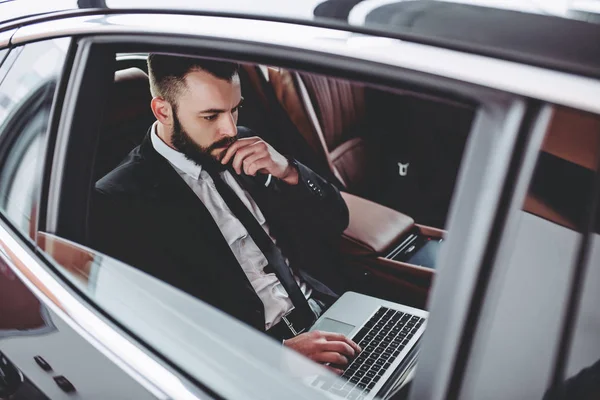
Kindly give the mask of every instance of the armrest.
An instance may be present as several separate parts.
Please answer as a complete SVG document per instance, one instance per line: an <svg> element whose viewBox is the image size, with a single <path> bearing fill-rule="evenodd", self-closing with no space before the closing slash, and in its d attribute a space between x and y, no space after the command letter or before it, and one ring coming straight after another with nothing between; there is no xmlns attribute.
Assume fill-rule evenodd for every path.
<svg viewBox="0 0 600 400"><path fill-rule="evenodd" d="M342 251L355 255L376 254L383 253L399 241L401 237L411 229L414 225L413 219L397 211L365 199L343 192L341 194L347 205L349 210L349 224L343 234Z"/></svg>

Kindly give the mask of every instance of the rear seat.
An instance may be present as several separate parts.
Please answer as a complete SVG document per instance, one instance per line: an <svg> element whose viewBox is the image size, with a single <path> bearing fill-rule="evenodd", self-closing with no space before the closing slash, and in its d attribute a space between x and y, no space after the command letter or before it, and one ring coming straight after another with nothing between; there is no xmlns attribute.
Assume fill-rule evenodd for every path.
<svg viewBox="0 0 600 400"><path fill-rule="evenodd" d="M100 179L118 165L132 149L141 142L148 129L155 119L150 107L151 98L148 77L140 68L129 68L122 70L116 71L114 84L109 96L105 116L104 125L100 136L95 160L94 175L95 180Z"/></svg>
<svg viewBox="0 0 600 400"><path fill-rule="evenodd" d="M343 185L346 191L387 206L414 217L419 222L440 228L444 227L448 208L464 147L474 113L474 107L438 98L421 98L416 94L401 95L370 88L349 81L318 75L280 70L270 70L269 79L279 101L305 139ZM399 163L407 165L408 175L399 174Z"/></svg>
<svg viewBox="0 0 600 400"><path fill-rule="evenodd" d="M270 81L279 100L305 139L311 146L314 152L325 160L331 171L342 183L347 191L360 195L367 195L373 182L369 178L377 175L371 160L373 154L369 145L361 135L366 127L366 111L363 87L349 82L311 74L301 74L284 70L270 70Z"/></svg>

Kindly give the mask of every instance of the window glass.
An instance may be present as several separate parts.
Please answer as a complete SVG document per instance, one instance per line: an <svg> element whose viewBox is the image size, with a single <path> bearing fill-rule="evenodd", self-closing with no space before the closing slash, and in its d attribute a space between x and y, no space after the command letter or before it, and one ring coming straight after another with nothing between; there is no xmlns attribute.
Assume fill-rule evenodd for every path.
<svg viewBox="0 0 600 400"><path fill-rule="evenodd" d="M34 234L36 199L38 195L37 188L43 152L43 139L49 122L50 110L58 78L62 69L69 40L64 38L30 44L21 49L15 49L11 54L18 54L0 87L0 207L11 221L19 228L30 235Z"/></svg>
<svg viewBox="0 0 600 400"><path fill-rule="evenodd" d="M600 202L596 202L596 220L589 234L588 253L579 287L579 308L574 322L572 339L569 352L566 361L565 373L560 391L560 399L594 399L600 396L600 337L600 311L598 307L600 300ZM588 120L590 138L588 143L590 156L595 153L596 157L589 157L588 169L598 191L598 156L600 144L600 117L595 117ZM589 224L589 219L584 222ZM590 171L596 171L595 175Z"/></svg>
<svg viewBox="0 0 600 400"><path fill-rule="evenodd" d="M555 105L549 112L547 129L543 136L523 205L506 230L488 296L491 300L484 306L480 323L483 332L474 345L485 349L472 367L475 378L469 385L469 395L474 398L484 397L493 387L507 398L543 398L551 381L563 327L563 316L566 311L574 269L576 265L587 221L599 148L599 120L597 116Z"/></svg>
<svg viewBox="0 0 600 400"><path fill-rule="evenodd" d="M0 57L0 83L1 85L6 75L12 66L15 60L22 49L22 46L17 48L13 49L9 52L8 50L2 50L6 53ZM0 101L0 107L7 107L7 101Z"/></svg>

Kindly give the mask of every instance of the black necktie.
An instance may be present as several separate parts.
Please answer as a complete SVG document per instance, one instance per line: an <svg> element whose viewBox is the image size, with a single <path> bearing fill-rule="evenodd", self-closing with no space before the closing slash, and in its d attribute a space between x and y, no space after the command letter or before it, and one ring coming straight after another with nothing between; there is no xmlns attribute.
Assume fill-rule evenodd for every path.
<svg viewBox="0 0 600 400"><path fill-rule="evenodd" d="M291 272L280 249L276 245L229 185L223 180L217 169L205 165L205 169L212 178L216 188L219 193L232 212L240 221L247 230L253 240L262 252L268 262L268 266L273 270L288 294L296 310L300 311L306 325L304 326L309 326L315 321L315 316Z"/></svg>

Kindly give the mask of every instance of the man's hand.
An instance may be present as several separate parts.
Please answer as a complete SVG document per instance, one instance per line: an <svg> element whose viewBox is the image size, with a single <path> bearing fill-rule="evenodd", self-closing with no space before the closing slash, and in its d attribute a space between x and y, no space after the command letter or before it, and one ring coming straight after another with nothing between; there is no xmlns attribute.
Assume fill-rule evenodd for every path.
<svg viewBox="0 0 600 400"><path fill-rule="evenodd" d="M316 331L303 333L293 338L284 341L284 345L300 353L314 361L323 364L327 362L335 366L325 365L325 367L340 375L343 371L335 367L338 366L345 367L361 350L359 346L354 342L341 334L335 333Z"/></svg>
<svg viewBox="0 0 600 400"><path fill-rule="evenodd" d="M257 172L264 174L269 174L291 185L295 185L298 183L299 175L297 170L291 165L287 159L259 137L241 138L233 143L226 151L221 160L221 164L227 164L232 160L232 167L239 175L243 171L246 175L255 176Z"/></svg>

